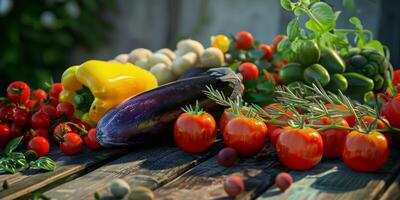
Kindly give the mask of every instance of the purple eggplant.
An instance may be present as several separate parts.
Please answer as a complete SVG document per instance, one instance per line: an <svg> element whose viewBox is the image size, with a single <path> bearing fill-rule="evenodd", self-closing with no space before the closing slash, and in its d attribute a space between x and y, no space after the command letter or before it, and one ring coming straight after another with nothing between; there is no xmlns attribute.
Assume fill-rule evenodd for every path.
<svg viewBox="0 0 400 200"><path fill-rule="evenodd" d="M164 141L168 136L172 136L172 130L173 124L176 119L182 112L181 108L186 105L195 103L198 100L202 108L208 111L219 107L216 103L208 99L203 93L207 86L211 86L215 89L222 91L224 94L233 98L242 93L243 87L240 79L233 71L228 68L215 68L209 70L206 75L176 81L138 95L131 98L106 113L97 125L97 139L100 144L105 147L122 147L127 146L134 147L149 144L155 144L161 140Z"/></svg>

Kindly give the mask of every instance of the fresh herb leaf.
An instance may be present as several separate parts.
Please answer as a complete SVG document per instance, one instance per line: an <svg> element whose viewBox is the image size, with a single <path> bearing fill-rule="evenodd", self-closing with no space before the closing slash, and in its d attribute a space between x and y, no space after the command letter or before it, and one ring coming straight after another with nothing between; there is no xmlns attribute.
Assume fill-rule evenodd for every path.
<svg viewBox="0 0 400 200"><path fill-rule="evenodd" d="M300 31L300 25L299 20L300 19L296 18L292 20L291 20L288 25L287 28L287 36L290 41L294 41L298 36Z"/></svg>
<svg viewBox="0 0 400 200"><path fill-rule="evenodd" d="M383 45L377 40L372 40L370 41L364 45L364 47L376 49L381 55L385 55Z"/></svg>
<svg viewBox="0 0 400 200"><path fill-rule="evenodd" d="M308 22L306 22L306 27L311 30L315 32L326 32L331 30L335 27L336 23L336 16L331 7L327 3L323 2L318 2L313 4L307 13L308 14L310 18Z"/></svg>
<svg viewBox="0 0 400 200"><path fill-rule="evenodd" d="M292 4L291 0L280 0L280 3L283 8L288 11L291 11L293 8L293 2Z"/></svg>
<svg viewBox="0 0 400 200"><path fill-rule="evenodd" d="M29 162L32 169L41 169L49 171L54 171L56 167L56 165L55 161L50 158L46 156L43 156L37 159L37 160Z"/></svg>
<svg viewBox="0 0 400 200"><path fill-rule="evenodd" d="M7 156L17 148L23 138L23 136L21 136L16 138L15 138L9 142L6 146L4 151Z"/></svg>
<svg viewBox="0 0 400 200"><path fill-rule="evenodd" d="M362 24L361 23L360 19L356 17L351 17L349 20L350 23L354 25L355 25L356 28L360 30L363 30L364 29Z"/></svg>

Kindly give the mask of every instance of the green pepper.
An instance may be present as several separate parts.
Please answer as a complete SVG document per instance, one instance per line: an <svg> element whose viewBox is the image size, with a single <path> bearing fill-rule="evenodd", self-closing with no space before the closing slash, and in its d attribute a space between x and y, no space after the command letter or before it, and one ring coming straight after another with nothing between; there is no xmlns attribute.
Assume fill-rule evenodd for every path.
<svg viewBox="0 0 400 200"><path fill-rule="evenodd" d="M372 91L374 88L374 84L373 80L365 76L358 73L350 72L351 73L347 73L343 74L346 79L347 79L348 83L348 87L347 92L350 93L363 94L366 92Z"/></svg>
<svg viewBox="0 0 400 200"><path fill-rule="evenodd" d="M318 62L320 58L320 50L316 42L315 42L311 40L306 40L308 41L304 41L300 46L298 52L298 59L301 64L305 67L318 63Z"/></svg>
<svg viewBox="0 0 400 200"><path fill-rule="evenodd" d="M314 83L315 84L319 83L318 82L323 86L325 86L329 84L330 80L329 72L322 66L319 64L313 64L305 69L303 75L303 77L306 83L310 85Z"/></svg>
<svg viewBox="0 0 400 200"><path fill-rule="evenodd" d="M321 53L321 54L319 62L328 72L333 74L336 73L344 73L346 68L345 64L341 57L337 54L335 50L328 48L324 48Z"/></svg>
<svg viewBox="0 0 400 200"><path fill-rule="evenodd" d="M287 65L283 66L279 73L280 81L281 79L284 84L289 84L296 81L302 81L303 79L303 74L304 68L302 68L300 64L294 63L290 63Z"/></svg>
<svg viewBox="0 0 400 200"><path fill-rule="evenodd" d="M348 87L348 82L346 78L341 74L334 74L330 76L330 80L331 79L329 83L325 88L332 92L337 93L339 89L342 92L346 91Z"/></svg>

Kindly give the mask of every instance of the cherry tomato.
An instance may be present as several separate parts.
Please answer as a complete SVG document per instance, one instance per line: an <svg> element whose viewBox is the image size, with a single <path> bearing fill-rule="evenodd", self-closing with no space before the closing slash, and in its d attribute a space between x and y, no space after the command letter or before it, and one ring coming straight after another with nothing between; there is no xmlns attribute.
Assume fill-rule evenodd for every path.
<svg viewBox="0 0 400 200"><path fill-rule="evenodd" d="M54 97L56 99L60 98L59 97L59 95L63 89L63 85L60 83L54 83L51 87L48 92L49 96Z"/></svg>
<svg viewBox="0 0 400 200"><path fill-rule="evenodd" d="M275 64L275 67L278 69L280 69L284 66L288 64L288 61L286 60L283 60L279 61L279 62Z"/></svg>
<svg viewBox="0 0 400 200"><path fill-rule="evenodd" d="M72 128L72 127L64 123L62 123L58 124L54 129L53 132L53 136L55 141L58 141L58 137L61 136L61 137L67 133L71 132L75 132Z"/></svg>
<svg viewBox="0 0 400 200"><path fill-rule="evenodd" d="M226 146L235 149L240 156L250 156L254 155L260 151L265 145L265 141L267 136L267 126L261 121L252 118L240 117L236 117L228 122L224 130L223 135L224 142Z"/></svg>
<svg viewBox="0 0 400 200"><path fill-rule="evenodd" d="M9 84L9 86L7 88L7 96L10 101L14 103L23 104L29 99L30 95L30 87L24 82L20 81L16 81Z"/></svg>
<svg viewBox="0 0 400 200"><path fill-rule="evenodd" d="M259 75L259 71L257 67L257 66L250 62L244 62L239 66L239 70L242 75L244 79L249 80L258 79Z"/></svg>
<svg viewBox="0 0 400 200"><path fill-rule="evenodd" d="M272 45L274 53L276 50L276 49L281 41L286 38L286 36L282 34L278 35L277 35L274 40Z"/></svg>
<svg viewBox="0 0 400 200"><path fill-rule="evenodd" d="M30 110L32 110L35 105L37 106L40 104L35 100L28 100L25 104L26 107ZM38 110L37 107L36 109Z"/></svg>
<svg viewBox="0 0 400 200"><path fill-rule="evenodd" d="M350 116L344 117L344 118L348 124L350 128L351 127L354 127L356 124L355 116L351 115ZM336 105L336 107L340 110L347 111L347 108L345 106L341 105ZM325 107L328 108L334 108L334 105L330 104L325 104Z"/></svg>
<svg viewBox="0 0 400 200"><path fill-rule="evenodd" d="M23 127L21 127L15 124L12 124L10 127L10 139L17 138L15 137L23 136L24 134L24 132Z"/></svg>
<svg viewBox="0 0 400 200"><path fill-rule="evenodd" d="M97 150L101 148L101 146L98 142L96 136L96 128L93 128L89 130L87 134L84 138L84 141L85 143L88 147L89 148L93 150Z"/></svg>
<svg viewBox="0 0 400 200"><path fill-rule="evenodd" d="M59 99L52 96L48 96L47 98L41 100L40 105L41 107L45 105L51 105L55 107L57 106L59 102L58 100Z"/></svg>
<svg viewBox="0 0 400 200"><path fill-rule="evenodd" d="M240 49L245 50L251 48L254 42L254 39L251 33L244 31L240 32L236 35L237 42L236 40L235 45L238 49Z"/></svg>
<svg viewBox="0 0 400 200"><path fill-rule="evenodd" d="M364 121L367 126L371 126L369 125L374 122L375 118L376 117L368 116L364 116L359 119L362 121ZM382 120L378 119L377 122L377 129L383 129L381 130L387 129L387 126L386 125Z"/></svg>
<svg viewBox="0 0 400 200"><path fill-rule="evenodd" d="M37 89L33 91L32 94L31 99L39 102L43 99L47 98L47 94L44 90L40 89Z"/></svg>
<svg viewBox="0 0 400 200"><path fill-rule="evenodd" d="M74 123L80 127L88 131L90 130L91 126L85 122L82 121L73 116L70 116L68 119L68 121ZM71 127L74 132L76 132L80 133L81 131L75 128L76 127Z"/></svg>
<svg viewBox="0 0 400 200"><path fill-rule="evenodd" d="M73 105L71 103L65 102L61 102L63 103L59 103L56 108L58 116L64 115L68 116L72 116L73 115L75 110Z"/></svg>
<svg viewBox="0 0 400 200"><path fill-rule="evenodd" d="M364 172L373 172L377 170L383 166L388 157L388 143L385 137L381 133L377 132L373 132L369 134L364 134L357 131L352 131L347 135L345 143L344 150L342 156L344 163L349 167L354 170Z"/></svg>
<svg viewBox="0 0 400 200"><path fill-rule="evenodd" d="M16 108L14 113L13 116L13 123L19 126L24 126L30 123L30 117L31 117L29 113L26 109L18 108Z"/></svg>
<svg viewBox="0 0 400 200"><path fill-rule="evenodd" d="M49 128L50 126L50 119L49 115L43 112L39 111L32 115L31 120L31 126L36 129L43 128Z"/></svg>
<svg viewBox="0 0 400 200"><path fill-rule="evenodd" d="M202 152L209 148L215 141L216 137L216 123L214 119L210 114L204 112L200 114L185 113L181 114L176 121L174 127L174 136L175 142L179 148L186 152L191 153L197 153Z"/></svg>
<svg viewBox="0 0 400 200"><path fill-rule="evenodd" d="M29 142L26 149L34 151L38 157L40 157L48 154L49 153L50 145L48 141L45 137L37 136L33 138L32 138Z"/></svg>
<svg viewBox="0 0 400 200"><path fill-rule="evenodd" d="M49 139L48 130L46 129L38 129L34 131L35 133L35 135L43 137L47 139Z"/></svg>
<svg viewBox="0 0 400 200"><path fill-rule="evenodd" d="M342 154L346 137L347 135L350 131L349 130L333 129L325 129L327 130L319 131L323 141L323 157L326 158L339 158ZM344 127L349 127L348 123L342 118L338 117L336 118L324 117L319 118L314 124L319 125L325 125L327 126L333 124Z"/></svg>
<svg viewBox="0 0 400 200"><path fill-rule="evenodd" d="M66 133L63 137L63 141L61 141L60 146L62 152L67 155L73 155L78 153L81 152L83 144L82 138L78 134L71 132L70 133Z"/></svg>
<svg viewBox="0 0 400 200"><path fill-rule="evenodd" d="M212 38L211 45L213 47L215 47L219 49L224 53L228 51L229 50L230 42L229 38L227 36L220 34L218 35L217 35Z"/></svg>
<svg viewBox="0 0 400 200"><path fill-rule="evenodd" d="M314 166L319 163L322 157L323 153L323 143L322 138L318 132L314 129L310 128L306 128L302 129L297 128L285 127L278 139L276 143L276 148L279 160L282 164L290 169L295 170L305 170L310 168Z"/></svg>
<svg viewBox="0 0 400 200"><path fill-rule="evenodd" d="M269 134L269 140L273 147L276 147L276 142L281 133L282 133L283 129L284 128L278 127L276 128L272 131L273 132L267 131L269 132L268 136Z"/></svg>
<svg viewBox="0 0 400 200"><path fill-rule="evenodd" d="M2 148L9 142L10 138L10 127L6 124L0 124L0 148Z"/></svg>
<svg viewBox="0 0 400 200"><path fill-rule="evenodd" d="M266 53L264 55L262 58L263 59L270 61L272 60L273 52L273 50L271 46L269 45L264 44L260 44L258 48Z"/></svg>
<svg viewBox="0 0 400 200"><path fill-rule="evenodd" d="M13 121L14 111L15 113L16 107L16 106L12 104L7 104L9 105L6 105L0 108L0 120L7 122L9 122Z"/></svg>
<svg viewBox="0 0 400 200"><path fill-rule="evenodd" d="M56 118L58 115L57 116L57 111L55 107L52 105L42 105L40 109L40 111L45 113L52 119Z"/></svg>

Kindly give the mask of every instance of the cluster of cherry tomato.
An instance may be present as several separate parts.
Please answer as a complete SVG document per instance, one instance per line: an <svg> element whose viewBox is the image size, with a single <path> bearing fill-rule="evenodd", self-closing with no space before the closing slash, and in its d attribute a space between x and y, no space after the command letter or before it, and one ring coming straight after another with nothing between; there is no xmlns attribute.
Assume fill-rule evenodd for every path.
<svg viewBox="0 0 400 200"><path fill-rule="evenodd" d="M63 89L62 83L54 83L47 92L41 89L31 90L28 84L21 81L11 82L7 88L7 96L0 104L0 148L2 148L12 139L18 137L23 136L23 140L27 150L34 151L38 157L40 157L48 154L50 150L50 143L53 142L60 145L61 151L65 154L72 155L80 152L84 141L90 149L98 149L100 146L95 139L96 130L91 128L88 124L83 122L74 116L74 106L70 103L58 101L59 95Z"/></svg>

